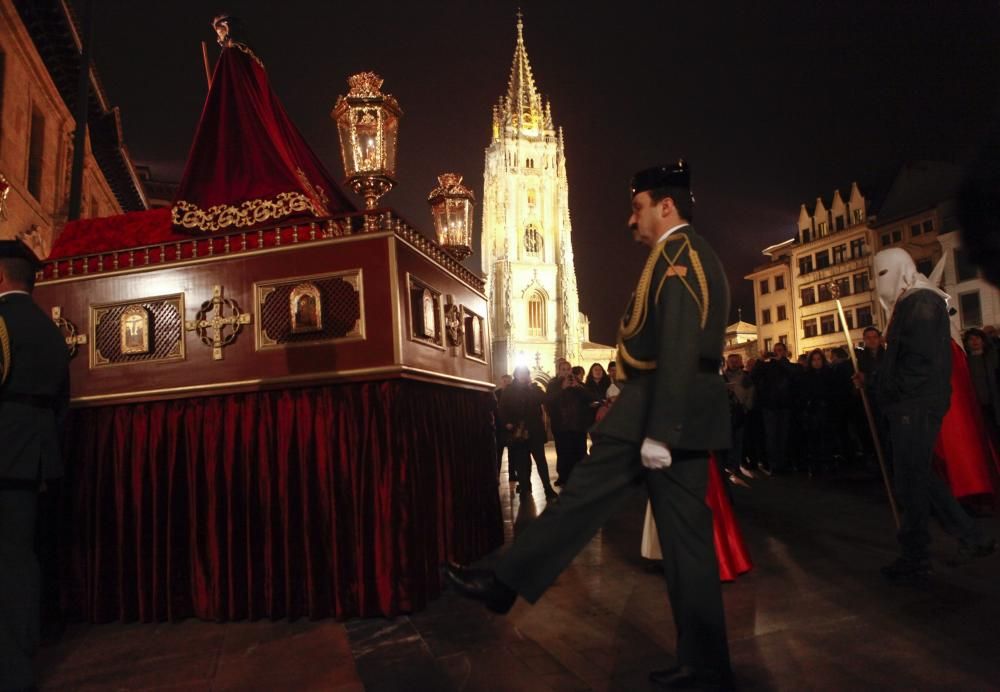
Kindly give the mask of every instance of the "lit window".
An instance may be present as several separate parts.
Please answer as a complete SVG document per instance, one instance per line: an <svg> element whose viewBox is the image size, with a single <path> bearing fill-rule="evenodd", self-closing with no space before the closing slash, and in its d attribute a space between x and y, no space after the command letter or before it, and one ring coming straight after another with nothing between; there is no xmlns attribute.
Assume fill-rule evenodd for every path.
<svg viewBox="0 0 1000 692"><path fill-rule="evenodd" d="M864 306L857 308L857 327L866 327L874 324L871 307L869 306Z"/></svg>
<svg viewBox="0 0 1000 692"><path fill-rule="evenodd" d="M863 209L852 209L852 221L854 224L858 224L862 223L864 219L863 216Z"/></svg>
<svg viewBox="0 0 1000 692"><path fill-rule="evenodd" d="M977 291L973 292L960 294L959 299L962 327L965 328L982 326L982 317L980 293Z"/></svg>
<svg viewBox="0 0 1000 692"><path fill-rule="evenodd" d="M524 237L524 244L525 252L528 257L541 258L543 249L543 238L535 225L531 224L526 229Z"/></svg>
<svg viewBox="0 0 1000 692"><path fill-rule="evenodd" d="M43 163L45 124L44 118L39 111L32 109L29 142L29 152L27 185L29 193L37 200L41 202L41 184Z"/></svg>
<svg viewBox="0 0 1000 692"><path fill-rule="evenodd" d="M545 335L545 301L542 295L536 291L532 294L528 300L528 335L534 337L541 337Z"/></svg>

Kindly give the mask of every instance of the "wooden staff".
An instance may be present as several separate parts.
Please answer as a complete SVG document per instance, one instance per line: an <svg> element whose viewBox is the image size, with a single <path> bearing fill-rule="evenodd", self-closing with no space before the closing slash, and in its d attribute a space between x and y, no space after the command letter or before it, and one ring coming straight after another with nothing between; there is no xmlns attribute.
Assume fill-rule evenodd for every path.
<svg viewBox="0 0 1000 692"><path fill-rule="evenodd" d="M206 81L209 88L211 87L211 76L209 64L209 60L207 50L207 45L205 41L202 41L201 43L203 62L205 73Z"/></svg>
<svg viewBox="0 0 1000 692"><path fill-rule="evenodd" d="M900 519L891 486L873 413L864 386L858 388L875 448L876 454L896 528L900 529ZM842 328L848 347L848 351L856 374L859 372L857 359L840 298L840 289L833 281L830 285L831 293L835 299Z"/></svg>

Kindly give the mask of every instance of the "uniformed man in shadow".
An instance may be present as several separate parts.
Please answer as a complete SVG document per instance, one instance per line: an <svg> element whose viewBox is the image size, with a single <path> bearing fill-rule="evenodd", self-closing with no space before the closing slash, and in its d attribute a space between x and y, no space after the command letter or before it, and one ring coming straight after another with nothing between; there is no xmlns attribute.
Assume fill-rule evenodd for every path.
<svg viewBox="0 0 1000 692"><path fill-rule="evenodd" d="M650 253L618 332L619 380L626 379L619 399L592 433L595 442L589 456L579 463L558 501L525 529L498 561L495 571L449 565L445 572L456 589L499 613L507 613L519 594L533 604L620 506L635 482L645 478L663 548L664 570L677 631L677 667L650 674L651 681L659 688L727 688L732 682L722 598L713 541L712 513L705 503L710 451L730 447L729 402L719 370L729 309L729 288L722 264L706 240L691 228L692 206L688 167L682 162L641 171L632 178L630 227L636 239L650 247Z"/></svg>
<svg viewBox="0 0 1000 692"><path fill-rule="evenodd" d="M68 349L62 335L51 319L31 299L38 259L24 244L16 241L0 241L0 690L30 689L34 684L33 658L39 642L40 622L40 570L35 548L35 534L40 491L46 482L63 475L58 440L58 422L68 405Z"/></svg>

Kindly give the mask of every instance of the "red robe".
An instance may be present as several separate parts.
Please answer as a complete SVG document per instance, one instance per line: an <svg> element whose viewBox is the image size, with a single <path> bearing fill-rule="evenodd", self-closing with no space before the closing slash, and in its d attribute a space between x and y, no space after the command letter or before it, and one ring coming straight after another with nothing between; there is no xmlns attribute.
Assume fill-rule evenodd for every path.
<svg viewBox="0 0 1000 692"><path fill-rule="evenodd" d="M709 479L706 495L706 503L713 512L714 541L721 581L732 581L738 576L751 570L753 566L726 492L723 480L713 455L709 462Z"/></svg>
<svg viewBox="0 0 1000 692"><path fill-rule="evenodd" d="M712 512L713 518L714 543L719 569L720 580L725 582L732 581L738 576L752 569L752 563L741 533L735 519L717 463L713 457L709 461L709 474L705 502ZM655 524L652 519L651 509L648 505L642 544L642 553L645 558L658 559L662 556Z"/></svg>
<svg viewBox="0 0 1000 692"><path fill-rule="evenodd" d="M952 339L952 365L951 384L952 390L950 407L944 418L934 452L938 459L937 468L948 482L955 497L959 499L977 495L993 495L995 490L991 474L1000 470L995 449L991 443L981 416L981 412L971 379L965 354Z"/></svg>

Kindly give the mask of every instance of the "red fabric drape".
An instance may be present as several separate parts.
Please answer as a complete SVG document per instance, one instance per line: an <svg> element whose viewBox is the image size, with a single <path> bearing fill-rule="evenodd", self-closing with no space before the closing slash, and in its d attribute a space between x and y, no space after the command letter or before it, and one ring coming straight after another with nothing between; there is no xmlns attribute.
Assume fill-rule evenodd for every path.
<svg viewBox="0 0 1000 692"><path fill-rule="evenodd" d="M174 202L174 223L178 224L185 211L177 206L181 201L194 205L208 215L218 206L234 208L231 212L215 219L215 226L187 226L185 230L193 233L255 228L264 225L271 225L287 217L310 217L309 210L292 211L277 203L281 194L296 194L308 199L314 216L355 211L355 207L310 148L291 120L271 87L264 67L244 45L223 48L216 65L211 83ZM255 205L246 219L236 223L235 210L245 204Z"/></svg>
<svg viewBox="0 0 1000 692"><path fill-rule="evenodd" d="M83 409L74 411L65 442L71 477L73 525L69 602L88 620L238 619L392 615L418 609L439 593L438 565L447 558L469 563L503 543L488 394L422 383L395 380Z"/></svg>
<svg viewBox="0 0 1000 692"><path fill-rule="evenodd" d="M934 452L939 461L938 468L948 482L955 497L962 498L979 495L992 495L995 491L991 475L1000 469L993 446L982 418L964 351L952 339L951 346L952 351L951 398L950 407L944 418Z"/></svg>
<svg viewBox="0 0 1000 692"><path fill-rule="evenodd" d="M747 546L745 544L726 492L725 483L718 469L718 465L713 455L709 462L709 478L705 501L713 513L714 544L719 568L720 580L724 582L734 581L737 576L750 571L753 567Z"/></svg>

